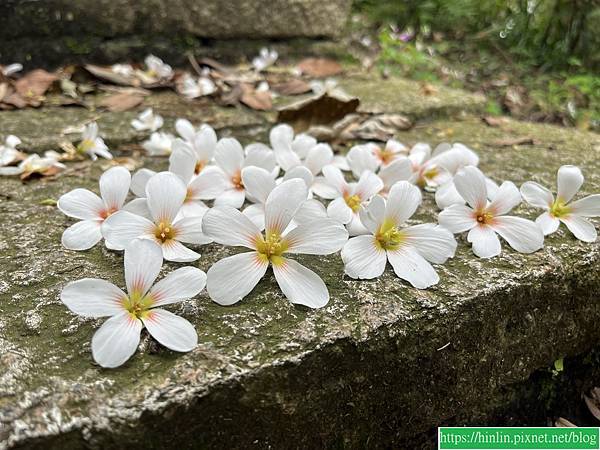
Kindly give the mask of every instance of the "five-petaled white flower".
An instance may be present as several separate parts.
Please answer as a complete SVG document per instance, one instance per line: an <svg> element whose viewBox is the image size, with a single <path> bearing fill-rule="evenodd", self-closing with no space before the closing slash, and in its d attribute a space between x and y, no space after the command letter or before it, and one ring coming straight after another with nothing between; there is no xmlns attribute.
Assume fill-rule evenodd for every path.
<svg viewBox="0 0 600 450"><path fill-rule="evenodd" d="M207 273L207 289L210 296L217 304L228 305L235 303L250 293L271 265L276 279L284 295L292 302L315 308L323 307L328 303L329 295L326 285L318 275L285 255L294 253L320 255L326 255L339 251L347 240L348 234L342 225L330 219L315 220L310 223L303 223L288 232L284 232L307 197L307 188L303 180L293 179L284 182L272 190L265 204L265 234L263 235L254 223L239 211L231 207L214 207L204 215L203 231L217 242L225 245L246 247L252 250L222 259L212 266Z"/></svg>
<svg viewBox="0 0 600 450"><path fill-rule="evenodd" d="M212 127L203 123L197 131L187 119L178 119L175 124L175 128L186 144L188 144L196 156L196 161L194 169L194 173L198 175L204 167L208 166L213 160L217 144L217 137L216 133Z"/></svg>
<svg viewBox="0 0 600 450"><path fill-rule="evenodd" d="M252 63L255 70L259 72L274 64L278 58L278 53L275 49L261 48L259 55L253 58Z"/></svg>
<svg viewBox="0 0 600 450"><path fill-rule="evenodd" d="M482 258L489 258L499 255L501 251L501 245L497 233L506 240L513 249L523 253L531 253L543 248L544 235L540 227L532 221L522 218L505 215L521 202L521 196L516 186L510 180L502 183L492 201L488 203L488 196L485 178L482 172L474 166L467 166L459 171L454 178L454 183L457 190L467 203L467 205L459 204L452 205L441 212L438 219L440 224L454 233L469 231L467 240L472 243L473 253Z"/></svg>
<svg viewBox="0 0 600 450"><path fill-rule="evenodd" d="M101 279L85 278L68 284L61 292L61 300L72 312L87 317L110 317L97 331L92 338L92 354L95 361L103 367L112 368L122 365L134 354L139 344L141 330L145 327L153 338L169 349L180 352L192 351L197 345L197 334L192 324L185 319L160 307L192 298L202 291L206 283L206 274L199 269L192 267L182 267L170 273L154 285L163 263L161 248L153 241L137 239L131 242L125 250L124 265L127 294L112 283Z"/></svg>
<svg viewBox="0 0 600 450"><path fill-rule="evenodd" d="M405 158L408 153L407 147L393 139L388 140L383 148L375 143L369 143L352 147L349 151L346 157L349 166L355 177L359 177L366 169L376 173L378 168L387 166L400 158Z"/></svg>
<svg viewBox="0 0 600 450"><path fill-rule="evenodd" d="M348 183L339 169L331 165L322 168L326 181L336 190L327 208L327 212L330 217L339 222L346 225L351 236L369 232L361 222L359 214L362 209L370 200L375 195L380 192L384 185L381 179L376 175L368 170L363 172L358 182ZM320 195L327 199L326 192L320 192Z"/></svg>
<svg viewBox="0 0 600 450"><path fill-rule="evenodd" d="M158 115L153 112L152 108L148 108L141 113L136 119L132 120L131 124L134 129L138 131L144 131L148 130L154 132L163 126L164 122L162 116Z"/></svg>
<svg viewBox="0 0 600 450"><path fill-rule="evenodd" d="M39 154L32 154L28 156L16 166L12 166L0 167L0 175L10 176L19 175L22 177L33 174L47 174L51 169L54 173L57 171L63 170L66 166L58 161L55 152L47 151L42 158Z"/></svg>
<svg viewBox="0 0 600 450"><path fill-rule="evenodd" d="M8 135L5 140L5 144L0 144L0 167L14 163L18 159L20 152L15 148L23 142L16 136L12 135Z"/></svg>
<svg viewBox="0 0 600 450"><path fill-rule="evenodd" d="M173 71L171 66L165 63L159 58L153 55L148 55L145 59L146 70L144 71L140 70L136 71L136 75L141 79L143 83L150 84L169 79L173 76Z"/></svg>
<svg viewBox="0 0 600 450"><path fill-rule="evenodd" d="M182 78L179 85L179 90L183 96L189 99L194 99L199 97L206 96L213 94L217 89L215 84L210 77L206 76L195 78L186 73Z"/></svg>
<svg viewBox="0 0 600 450"><path fill-rule="evenodd" d="M297 166L302 165L302 160L306 158L310 150L317 145L317 140L313 137L307 134L302 133L295 136L292 127L286 124L281 124L272 128L270 132L269 139L277 161L282 170L287 171Z"/></svg>
<svg viewBox="0 0 600 450"><path fill-rule="evenodd" d="M131 176L128 170L120 165L106 171L100 178L99 184L101 197L87 189L77 188L61 196L57 203L57 207L66 215L81 220L65 230L62 236L62 243L65 248L72 250L85 250L94 246L102 239L101 226L105 219L114 213L122 209L130 187ZM106 247L113 248L107 240Z"/></svg>
<svg viewBox="0 0 600 450"><path fill-rule="evenodd" d="M143 142L142 146L150 156L157 156L170 155L172 151L173 142L175 138L172 134L163 132L155 132L150 135L150 139Z"/></svg>
<svg viewBox="0 0 600 450"><path fill-rule="evenodd" d="M205 244L212 241L202 233L202 216L186 217L179 213L186 199L187 191L186 186L179 176L169 172L160 172L150 178L146 185L146 203L151 219L126 211L121 210L108 217L102 224L102 233L105 238L115 249L122 250L128 245L130 241L138 237L152 240L160 244L165 260L180 262L187 262L197 260L201 256L182 244Z"/></svg>
<svg viewBox="0 0 600 450"><path fill-rule="evenodd" d="M584 218L600 216L600 194L594 194L572 202L571 201L580 189L584 180L583 175L578 167L570 165L564 165L559 168L557 176L557 195L556 200L550 190L534 182L525 182L521 188L521 193L526 202L536 207L547 210L535 220L540 225L545 235L552 234L559 228L560 222L564 223L577 239L587 242L594 242L597 237L597 232L593 224Z"/></svg>
<svg viewBox="0 0 600 450"><path fill-rule="evenodd" d="M224 138L219 140L215 153L215 160L218 167L222 170L225 175L225 182L226 186L222 193L215 198L215 205L227 205L236 208L240 208L244 203L246 196L245 187L242 178L242 172L243 168L252 166L261 167L271 172L275 172L276 166L275 157L272 151L266 146L262 144L251 144L244 149L236 139L232 138Z"/></svg>
<svg viewBox="0 0 600 450"><path fill-rule="evenodd" d="M82 153L89 155L92 160L96 160L98 156L108 159L112 159L113 157L108 148L101 137L98 136L98 126L96 122L92 122L86 126L82 134L81 142L77 145L77 150Z"/></svg>
<svg viewBox="0 0 600 450"><path fill-rule="evenodd" d="M467 147L462 144L458 143L451 145L447 143L441 143L432 152L431 148L428 144L418 143L411 150L408 156L413 166L413 175L410 180L419 187L434 189L451 181L454 174L461 168L470 165L474 166L478 165L479 161L477 154Z"/></svg>
<svg viewBox="0 0 600 450"><path fill-rule="evenodd" d="M451 232L433 224L424 224L402 228L401 225L412 216L420 204L422 199L420 190L407 181L400 181L391 188L386 202L381 196L375 196L369 204L361 213L362 220L371 234L351 238L342 249L341 255L345 265L345 271L351 278L369 279L381 276L388 260L397 276L407 281L416 288L424 289L439 282L439 276L430 263L442 264L449 258L454 256L457 244Z"/></svg>

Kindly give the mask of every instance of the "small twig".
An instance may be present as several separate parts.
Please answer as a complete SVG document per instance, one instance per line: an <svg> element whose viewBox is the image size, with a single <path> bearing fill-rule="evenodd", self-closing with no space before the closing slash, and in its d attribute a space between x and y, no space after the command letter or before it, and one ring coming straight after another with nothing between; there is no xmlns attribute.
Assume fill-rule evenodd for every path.
<svg viewBox="0 0 600 450"><path fill-rule="evenodd" d="M191 52L187 52L187 56L190 63L190 64L198 76L202 77L203 75L202 70L197 61L195 57Z"/></svg>

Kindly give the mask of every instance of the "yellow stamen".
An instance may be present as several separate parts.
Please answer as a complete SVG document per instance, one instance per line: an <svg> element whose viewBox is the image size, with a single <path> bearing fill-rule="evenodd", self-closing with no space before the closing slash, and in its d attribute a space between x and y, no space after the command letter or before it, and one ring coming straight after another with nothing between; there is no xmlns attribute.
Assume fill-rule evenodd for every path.
<svg viewBox="0 0 600 450"><path fill-rule="evenodd" d="M199 161L195 163L194 173L197 175L203 170L206 165L206 161Z"/></svg>
<svg viewBox="0 0 600 450"><path fill-rule="evenodd" d="M155 228L155 238L163 243L167 241L175 238L176 233L174 229L170 223L166 222L160 222Z"/></svg>
<svg viewBox="0 0 600 450"><path fill-rule="evenodd" d="M77 150L82 153L86 153L88 151L94 146L94 141L89 139L83 139L77 147Z"/></svg>
<svg viewBox="0 0 600 450"><path fill-rule="evenodd" d="M395 224L392 220L386 219L380 227L375 236L375 241L379 248L386 250L397 250L401 245L405 238L404 234Z"/></svg>
<svg viewBox="0 0 600 450"><path fill-rule="evenodd" d="M289 243L283 239L279 233L275 232L266 232L266 239L261 237L257 244L257 251L262 259L266 262L270 262L274 265L279 265L283 263L282 255L289 247Z"/></svg>
<svg viewBox="0 0 600 450"><path fill-rule="evenodd" d="M143 297L141 291L134 291L132 294L124 298L123 303L126 310L133 316L138 319L145 317L148 313L148 311L153 304L154 300L149 294L144 296Z"/></svg>
<svg viewBox="0 0 600 450"><path fill-rule="evenodd" d="M344 199L348 207L352 209L352 211L356 213L360 210L361 204L361 199L358 195L354 194L356 195L346 195L345 194Z"/></svg>
<svg viewBox="0 0 600 450"><path fill-rule="evenodd" d="M552 205L550 209L550 214L556 218L564 217L571 213L571 208L565 204L566 203L559 198L552 204Z"/></svg>
<svg viewBox="0 0 600 450"><path fill-rule="evenodd" d="M494 218L494 215L490 212L486 210L479 210L481 211L476 211L474 215L477 222L482 225L488 225L492 223Z"/></svg>
<svg viewBox="0 0 600 450"><path fill-rule="evenodd" d="M244 185L242 179L240 170L231 177L232 184L234 185L235 189L242 190L244 189Z"/></svg>
<svg viewBox="0 0 600 450"><path fill-rule="evenodd" d="M383 164L387 164L394 160L395 155L393 151L387 149L383 149L377 148L375 151L376 156L378 157Z"/></svg>

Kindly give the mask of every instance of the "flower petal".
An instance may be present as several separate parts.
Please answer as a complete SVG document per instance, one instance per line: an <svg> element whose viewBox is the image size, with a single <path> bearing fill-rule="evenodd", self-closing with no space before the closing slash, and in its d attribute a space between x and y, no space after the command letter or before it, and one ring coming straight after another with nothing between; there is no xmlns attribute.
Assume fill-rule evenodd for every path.
<svg viewBox="0 0 600 450"><path fill-rule="evenodd" d="M396 225L402 224L413 215L422 201L422 196L420 190L415 186L407 181L398 181L391 189L388 195L385 211L385 220L391 220Z"/></svg>
<svg viewBox="0 0 600 450"><path fill-rule="evenodd" d="M173 142L172 148L172 152L169 158L169 171L179 176L186 186L193 177L196 163L196 157L191 148L188 144L178 139Z"/></svg>
<svg viewBox="0 0 600 450"><path fill-rule="evenodd" d="M382 180L376 175L372 172L366 171L362 173L356 187L354 193L359 196L361 200L368 201L372 197L383 189L384 185Z"/></svg>
<svg viewBox="0 0 600 450"><path fill-rule="evenodd" d="M137 237L151 235L155 226L151 221L141 216L125 211L121 210L110 216L102 223L101 231L104 238L119 250L123 250L130 242Z"/></svg>
<svg viewBox="0 0 600 450"><path fill-rule="evenodd" d="M241 174L244 186L248 194L261 203L265 203L268 196L275 187L275 180L267 170L259 167L251 166L243 169Z"/></svg>
<svg viewBox="0 0 600 450"><path fill-rule="evenodd" d="M554 197L551 191L535 182L529 181L522 185L520 191L523 198L527 203L535 207L546 209L550 208L554 202Z"/></svg>
<svg viewBox="0 0 600 450"><path fill-rule="evenodd" d="M395 272L398 277L407 281L414 287L420 289L425 289L439 282L439 276L429 262L414 249L409 246L404 246L394 251L387 251L387 257Z"/></svg>
<svg viewBox="0 0 600 450"><path fill-rule="evenodd" d="M452 233L443 227L432 224L423 224L409 227L403 230L407 244L408 243L417 250L420 255L430 262L440 264L444 263L447 259L454 256L457 247L457 243Z"/></svg>
<svg viewBox="0 0 600 450"><path fill-rule="evenodd" d="M203 216L193 216L189 217L183 217L177 220L172 224L175 231L175 235L177 240L184 243L194 244L198 244L200 245L212 242L211 238L204 234L202 230Z"/></svg>
<svg viewBox="0 0 600 450"><path fill-rule="evenodd" d="M377 246L374 236L370 235L362 235L350 239L344 246L341 252L342 259L345 265L344 269L346 274L352 278L369 279L379 277L384 271L387 260L385 251Z"/></svg>
<svg viewBox="0 0 600 450"><path fill-rule="evenodd" d="M569 215L569 216L561 218L560 219L574 235L578 239L585 242L595 242L597 237L597 232L594 226L591 222L580 216L573 214Z"/></svg>
<svg viewBox="0 0 600 450"><path fill-rule="evenodd" d="M273 271L276 279L283 293L292 303L305 305L311 308L320 308L326 305L329 300L329 293L325 284L321 278L314 272L295 261L287 258L282 258L281 264L273 264Z"/></svg>
<svg viewBox="0 0 600 450"><path fill-rule="evenodd" d="M477 225L473 210L467 206L462 204L454 204L441 211L438 216L438 223L450 231L456 234L470 229Z"/></svg>
<svg viewBox="0 0 600 450"><path fill-rule="evenodd" d="M353 213L352 209L348 206L343 198L339 197L329 203L327 209L327 213L329 217L343 224L349 223L352 219Z"/></svg>
<svg viewBox="0 0 600 450"><path fill-rule="evenodd" d="M364 171L375 172L379 166L379 162L369 147L365 145L358 145L351 148L347 154L346 159L351 170L356 178L360 178Z"/></svg>
<svg viewBox="0 0 600 450"><path fill-rule="evenodd" d="M266 145L259 143L255 143L247 146L245 149L246 156L244 162L244 167L249 167L254 166L262 168L269 171L273 171L277 165L274 152Z"/></svg>
<svg viewBox="0 0 600 450"><path fill-rule="evenodd" d="M100 213L105 209L104 203L99 196L86 189L77 188L61 196L57 202L57 206L65 215L79 219L85 220L96 219L101 219Z"/></svg>
<svg viewBox="0 0 600 450"><path fill-rule="evenodd" d="M145 198L135 198L129 202L124 205L121 209L128 212L141 216L151 221L151 216L148 207L147 202Z"/></svg>
<svg viewBox="0 0 600 450"><path fill-rule="evenodd" d="M348 230L349 236L354 236L366 234L369 234L369 230L366 227L362 222L359 214L353 213L351 220L346 226L347 230Z"/></svg>
<svg viewBox="0 0 600 450"><path fill-rule="evenodd" d="M328 217L326 209L321 202L315 199L309 199L302 203L302 204L298 211L294 217L294 222L298 224L309 223L318 220L324 219Z"/></svg>
<svg viewBox="0 0 600 450"><path fill-rule="evenodd" d="M178 302L191 298L199 294L204 288L206 284L206 274L201 270L195 267L188 266L177 269L171 272L153 286L149 292L154 302L151 307L161 306Z"/></svg>
<svg viewBox="0 0 600 450"><path fill-rule="evenodd" d="M291 150L291 145L294 138L294 132L291 126L285 124L281 124L272 128L269 135L271 145L274 149L279 148L290 148Z"/></svg>
<svg viewBox="0 0 600 450"><path fill-rule="evenodd" d="M507 241L512 248L519 252L526 253L532 253L542 248L544 241L544 235L541 228L535 222L519 217L505 216L501 216L495 218L491 226L499 235Z"/></svg>
<svg viewBox="0 0 600 450"><path fill-rule="evenodd" d="M467 236L467 240L472 243L472 247L474 254L481 258L490 258L499 255L501 252L501 245L498 237L495 232L490 226L484 225L477 225L470 230Z"/></svg>
<svg viewBox="0 0 600 450"><path fill-rule="evenodd" d="M110 169L103 173L99 181L101 196L107 208L112 209L120 209L124 203L130 188L131 178L130 172L124 166L118 166Z"/></svg>
<svg viewBox="0 0 600 450"><path fill-rule="evenodd" d="M183 203L186 197L187 191L186 186L178 176L169 172L160 172L149 179L146 188L146 195L148 207L153 218L156 223L161 222L171 223L177 214Z"/></svg>
<svg viewBox="0 0 600 450"><path fill-rule="evenodd" d="M314 177L311 171L307 167L299 165L293 168L286 172L283 177L283 181L286 181L292 179L298 178L303 180L307 186L307 187L311 187L313 183Z"/></svg>
<svg viewBox="0 0 600 450"><path fill-rule="evenodd" d="M182 138L189 142L193 142L196 134L196 132L191 122L186 119L177 119L175 123L175 128L176 130Z"/></svg>
<svg viewBox="0 0 600 450"><path fill-rule="evenodd" d="M187 320L177 315L162 309L158 308L148 311L142 320L149 333L162 345L172 350L180 352L187 352L193 350L197 345L198 339L196 331L192 324Z"/></svg>
<svg viewBox="0 0 600 450"><path fill-rule="evenodd" d="M334 166L328 165L322 169L323 174L327 183L337 190L341 194L346 194L349 190L349 186L344 177L340 169Z"/></svg>
<svg viewBox="0 0 600 450"><path fill-rule="evenodd" d="M221 138L217 144L215 154L215 160L219 167L227 174L231 176L241 171L244 161L244 150L240 143L235 138Z"/></svg>
<svg viewBox="0 0 600 450"><path fill-rule="evenodd" d="M142 329L142 322L130 314L129 312L125 311L108 319L96 332L93 337L91 345L93 358L97 363L103 367L110 368L118 367L127 361L135 352L138 346L140 338L140 333Z"/></svg>
<svg viewBox="0 0 600 450"><path fill-rule="evenodd" d="M261 236L261 232L251 220L235 208L224 206L219 206L211 209L204 215L203 222L203 232L216 242L224 245L235 246L242 246L254 249L256 248L256 242Z"/></svg>
<svg viewBox="0 0 600 450"><path fill-rule="evenodd" d="M87 317L95 317L110 316L118 314L124 311L123 301L126 297L125 293L115 285L105 280L88 278L84 278L67 284L63 289L61 293L61 301L73 312L79 315Z"/></svg>
<svg viewBox="0 0 600 450"><path fill-rule="evenodd" d="M328 144L321 143L316 145L309 150L305 160L304 165L310 170L313 175L316 175L321 172L322 168L326 165L332 163L333 159L333 152L331 148Z"/></svg>
<svg viewBox="0 0 600 450"><path fill-rule="evenodd" d="M203 202L198 200L192 201L186 201L181 208L179 212L176 220L183 217L203 217L205 213L209 210L208 206Z"/></svg>
<svg viewBox="0 0 600 450"><path fill-rule="evenodd" d="M163 256L165 260L175 262L190 262L199 259L201 255L188 248L178 241L173 239L166 241L161 245L162 249Z"/></svg>
<svg viewBox="0 0 600 450"><path fill-rule="evenodd" d="M129 295L137 294L142 296L146 294L156 279L162 267L163 261L163 257L161 247L155 242L148 239L134 239L125 247L124 261L125 279Z"/></svg>
<svg viewBox="0 0 600 450"><path fill-rule="evenodd" d="M560 220L555 217L548 212L545 212L538 217L537 217L535 221L540 227L545 235L549 235L557 231L560 224Z"/></svg>
<svg viewBox="0 0 600 450"><path fill-rule="evenodd" d="M467 166L457 172L454 178L455 186L458 192L472 208L476 210L484 208L487 203L487 187L483 173L476 167L471 166Z"/></svg>
<svg viewBox="0 0 600 450"><path fill-rule="evenodd" d="M156 174L156 172L148 169L142 168L136 172L133 176L131 180L130 190L137 196L142 198L146 198L146 185L149 179Z"/></svg>
<svg viewBox="0 0 600 450"><path fill-rule="evenodd" d="M86 250L91 248L97 244L102 238L101 228L102 222L98 220L84 220L74 224L65 230L63 233L61 241L64 247L70 250Z"/></svg>
<svg viewBox="0 0 600 450"><path fill-rule="evenodd" d="M196 134L193 141L193 147L196 153L197 159L201 161L208 162L213 159L215 150L217 143L217 136L215 130L210 126L206 124L202 124L199 131Z"/></svg>
<svg viewBox="0 0 600 450"><path fill-rule="evenodd" d="M207 290L212 300L221 305L230 305L236 303L250 293L264 275L268 267L268 263L260 258L259 254L253 251L238 254L222 259L213 265L207 272Z"/></svg>
<svg viewBox="0 0 600 450"><path fill-rule="evenodd" d="M299 179L292 179L283 182L278 186L273 189L269 195L265 204L265 228L268 233L274 232L281 233L285 230L303 202L307 199L308 191L307 187L303 180Z"/></svg>
<svg viewBox="0 0 600 450"><path fill-rule="evenodd" d="M264 220L264 204L260 203L252 204L246 207L242 212L248 219L254 223L259 230L264 230L265 225Z"/></svg>
<svg viewBox="0 0 600 450"><path fill-rule="evenodd" d="M315 177L311 187L312 190L315 194L324 199L331 199L335 198L340 195L339 191L330 184L329 184L324 176Z"/></svg>
<svg viewBox="0 0 600 450"><path fill-rule="evenodd" d="M380 169L378 175L384 183L384 186L389 190L396 182L404 180L408 181L412 174L412 169L410 161L408 158L402 156L396 158L394 161Z"/></svg>
<svg viewBox="0 0 600 450"><path fill-rule="evenodd" d="M558 189L557 194L559 199L566 203L570 201L579 190L584 181L583 175L578 167L571 165L564 165L559 168L557 178Z"/></svg>
<svg viewBox="0 0 600 450"><path fill-rule="evenodd" d="M454 204L464 204L465 200L461 197L456 188L453 181L451 181L442 185L436 190L435 195L435 200L438 208L443 209L448 207Z"/></svg>
<svg viewBox="0 0 600 450"><path fill-rule="evenodd" d="M293 253L320 255L327 255L339 251L344 245L348 239L348 233L343 225L332 219L326 218L313 221L315 222L301 224L284 236L284 240L289 243L289 248L285 251Z"/></svg>
<svg viewBox="0 0 600 450"><path fill-rule="evenodd" d="M360 210L359 216L362 223L372 234L376 234L379 228L383 224L385 217L385 212L386 202L379 194L373 197L368 206Z"/></svg>
<svg viewBox="0 0 600 450"><path fill-rule="evenodd" d="M578 200L574 202L569 205L573 214L574 214L586 217L596 217L600 216L600 194L594 194Z"/></svg>
<svg viewBox="0 0 600 450"><path fill-rule="evenodd" d="M500 187L498 192L495 196L493 201L488 205L488 209L492 211L497 215L502 215L507 213L519 204L521 203L521 195L519 189L510 181L504 181Z"/></svg>

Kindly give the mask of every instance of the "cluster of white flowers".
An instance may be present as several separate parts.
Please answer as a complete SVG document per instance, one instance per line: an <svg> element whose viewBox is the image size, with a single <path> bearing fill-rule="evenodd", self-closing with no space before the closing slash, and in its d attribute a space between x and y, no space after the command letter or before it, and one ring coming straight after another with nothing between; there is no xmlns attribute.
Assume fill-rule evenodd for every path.
<svg viewBox="0 0 600 450"><path fill-rule="evenodd" d="M67 249L88 250L103 238L108 249L125 250L125 274L128 294L106 281L85 279L67 285L61 298L74 312L90 316L112 316L95 334L92 344L94 358L103 366L113 367L122 363L135 351L142 326L169 349L186 352L196 344L197 337L189 322L157 307L195 296L206 286L210 299L221 305L233 305L251 292L270 267L282 292L291 302L318 309L329 302L329 290L319 275L293 259L293 254L328 255L341 251L346 275L359 280L381 276L388 260L397 277L422 290L440 281L433 264L441 264L455 255L457 244L454 234L465 232L475 254L485 259L501 253L500 236L516 251L530 253L543 247L544 235L556 231L560 220L582 241L596 240L595 227L583 217L600 216L600 194L570 202L584 181L579 169L571 165L559 168L557 199L548 189L530 181L519 190L510 180L498 185L480 172L478 154L461 144L439 144L433 151L428 144L419 143L410 148L392 139L383 146L372 143L354 146L345 156L335 155L330 146L304 134L296 135L291 127L282 123L270 131L270 145L255 142L244 147L235 138L220 138L208 124L197 128L184 118L175 122L179 137L171 137L162 151L148 149L150 154L170 154L168 171L138 170L133 176L123 167L111 168L100 177L100 196L84 189L76 189L62 196L57 205L65 214L81 220L64 231L62 242ZM205 273L189 266L177 270L150 289L164 260L189 263L201 257L196 246L212 243L249 249L218 261ZM433 193L440 209L439 222L405 226L422 202L423 193ZM532 205L547 210L535 221L507 215L523 198ZM154 131L162 125L162 118L147 110L132 125L137 129ZM135 197L127 203L130 191Z"/></svg>

